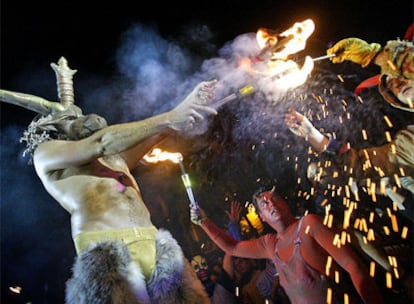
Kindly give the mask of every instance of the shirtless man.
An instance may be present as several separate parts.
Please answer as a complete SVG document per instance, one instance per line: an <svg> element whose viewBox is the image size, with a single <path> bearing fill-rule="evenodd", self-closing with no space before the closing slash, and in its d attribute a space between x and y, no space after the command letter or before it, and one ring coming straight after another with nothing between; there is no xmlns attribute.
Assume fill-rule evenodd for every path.
<svg viewBox="0 0 414 304"><path fill-rule="evenodd" d="M177 243L168 231L156 228L151 221L149 212L142 198L140 190L131 171L151 148L171 133L189 131L199 122L217 111L205 104L214 97L213 82L200 82L180 104L170 111L139 121L108 126L104 118L94 114L86 115L73 103L73 92L62 86L59 92L61 103L51 102L36 96L8 91L0 89L0 100L35 110L44 115L32 122L23 138L28 142L29 152L33 152L34 167L46 190L71 216L71 232L78 256L73 271L73 277L67 282L66 303L209 303L208 298L201 284L197 279ZM66 62L59 62L67 72ZM66 76L59 74L58 79Z"/></svg>
<svg viewBox="0 0 414 304"><path fill-rule="evenodd" d="M279 273L280 283L290 300L292 304L315 304L326 303L329 296L328 288L334 293L340 289L340 284L331 283L331 279L335 272L340 270L339 266L348 272L355 288L364 303L384 303L380 292L374 282L369 276L368 271L365 266L346 244L339 249L333 242L335 235L334 231L324 226L321 219L316 215L310 214L298 219L293 216L286 202L273 189L269 191L259 191L254 195L253 202L261 219L269 224L278 233L270 233L255 239L240 241L236 240L216 226L211 220L207 218L203 210L191 205L190 214L192 222L200 226L207 234L223 251L234 256L256 259L271 259ZM344 295L338 294L339 298L333 298L331 303L344 302ZM325 276L329 259L331 259L332 265L329 269L329 277Z"/></svg>

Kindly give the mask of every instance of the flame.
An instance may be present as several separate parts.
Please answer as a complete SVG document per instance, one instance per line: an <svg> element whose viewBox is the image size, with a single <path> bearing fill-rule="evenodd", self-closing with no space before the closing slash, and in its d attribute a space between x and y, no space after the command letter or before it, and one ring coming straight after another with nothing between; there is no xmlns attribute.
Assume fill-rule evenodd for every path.
<svg viewBox="0 0 414 304"><path fill-rule="evenodd" d="M182 162L183 158L182 154L178 152L175 153L164 151L158 148L154 148L151 152L147 153L143 158L146 162L151 163L157 163L161 161L166 161L168 160L174 163L178 163Z"/></svg>
<svg viewBox="0 0 414 304"><path fill-rule="evenodd" d="M286 60L290 54L294 54L304 49L306 45L306 41L314 31L315 27L314 22L310 19L301 22L297 22L290 28L280 34L276 34L274 31L263 28L260 28L256 34L256 38L260 48L263 50L267 49L272 50L271 56L272 60L279 60L277 59Z"/></svg>
<svg viewBox="0 0 414 304"><path fill-rule="evenodd" d="M293 88L298 86L304 83L309 75L313 69L314 63L311 57L306 56L304 65L300 68L295 61L289 60L282 62L277 63L273 69L272 62L269 66L270 73L275 76L278 76L276 80L279 87L288 88ZM279 73L278 71L282 69Z"/></svg>
<svg viewBox="0 0 414 304"><path fill-rule="evenodd" d="M259 29L256 34L256 39L261 51L258 56L258 60L263 61L264 57L268 56L264 70L256 72L270 78L274 82L276 82L277 86L286 89L296 87L304 83L314 67L314 63L311 57L306 56L303 66L299 67L295 61L288 59L290 55L294 54L304 49L306 45L306 41L313 32L315 28L314 22L310 19L300 22L296 22L292 27L281 33L277 33L274 31L263 28Z"/></svg>

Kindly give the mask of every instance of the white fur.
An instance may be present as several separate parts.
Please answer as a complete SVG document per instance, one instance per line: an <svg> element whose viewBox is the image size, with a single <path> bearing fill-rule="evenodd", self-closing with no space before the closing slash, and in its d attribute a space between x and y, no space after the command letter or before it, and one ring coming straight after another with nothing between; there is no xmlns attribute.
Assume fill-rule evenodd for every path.
<svg viewBox="0 0 414 304"><path fill-rule="evenodd" d="M66 288L66 304L100 304L104 303L121 304L170 304L187 304L210 303L203 286L194 273L177 242L168 231L160 229L156 236L156 262L153 274L147 283L139 265L132 261L127 247L120 241L98 243L93 247L79 254L74 265L72 278L67 281Z"/></svg>

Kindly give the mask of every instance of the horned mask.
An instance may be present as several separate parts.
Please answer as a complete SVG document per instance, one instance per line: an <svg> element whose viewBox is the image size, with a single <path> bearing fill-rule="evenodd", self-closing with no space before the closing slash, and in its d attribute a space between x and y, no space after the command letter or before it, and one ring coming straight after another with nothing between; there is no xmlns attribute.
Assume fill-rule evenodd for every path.
<svg viewBox="0 0 414 304"><path fill-rule="evenodd" d="M72 77L78 70L73 70L68 67L67 60L63 57L61 57L57 64L51 62L51 67L55 72L57 80L58 94L60 102L53 102L37 96L5 90L0 90L0 100L12 104L28 109L44 116L54 113L67 112L68 115L81 116L82 112L80 108L74 105L74 93Z"/></svg>

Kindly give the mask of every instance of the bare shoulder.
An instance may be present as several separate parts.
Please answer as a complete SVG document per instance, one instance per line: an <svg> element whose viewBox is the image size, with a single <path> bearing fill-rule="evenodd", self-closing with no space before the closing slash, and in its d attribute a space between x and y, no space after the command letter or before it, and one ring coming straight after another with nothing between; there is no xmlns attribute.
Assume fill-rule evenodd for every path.
<svg viewBox="0 0 414 304"><path fill-rule="evenodd" d="M304 216L304 222L307 223L321 223L322 220L320 216L316 214L308 214Z"/></svg>
<svg viewBox="0 0 414 304"><path fill-rule="evenodd" d="M89 145L87 141L83 140L76 141L62 140L52 140L41 144L35 149L33 160L37 173L42 173L47 174L54 171L72 167L78 167L86 164L97 158L99 156L94 148Z"/></svg>
<svg viewBox="0 0 414 304"><path fill-rule="evenodd" d="M66 141L57 140L53 140L51 141L47 141L40 144L38 146L35 150L33 156L33 161L35 168L38 173L41 173L47 171L47 167L48 161L49 160L53 158L55 154L57 154L59 149L64 149L68 147Z"/></svg>
<svg viewBox="0 0 414 304"><path fill-rule="evenodd" d="M320 228L325 225L323 225L323 220L319 215L315 214L308 214L303 217L302 229L310 229L306 227L321 229Z"/></svg>
<svg viewBox="0 0 414 304"><path fill-rule="evenodd" d="M59 152L59 150L66 149L67 149L70 144L70 141L62 140L49 140L51 141L46 141L38 145L34 152L34 160L38 160L44 158L42 157L47 157L54 154Z"/></svg>

